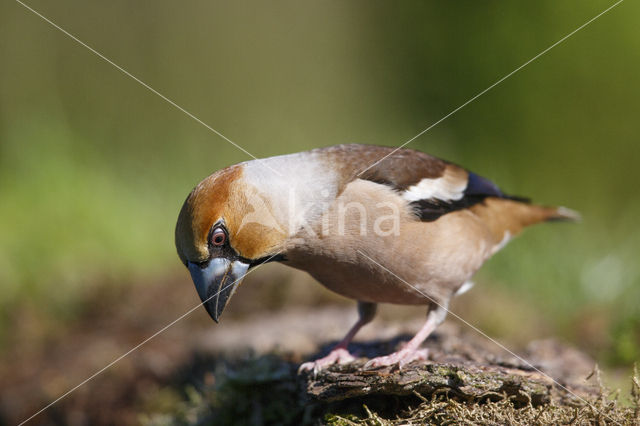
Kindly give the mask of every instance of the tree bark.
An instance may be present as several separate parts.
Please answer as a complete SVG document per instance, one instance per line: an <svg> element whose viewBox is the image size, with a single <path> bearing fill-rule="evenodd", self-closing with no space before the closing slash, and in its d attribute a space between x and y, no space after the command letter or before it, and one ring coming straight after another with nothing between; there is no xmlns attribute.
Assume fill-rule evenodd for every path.
<svg viewBox="0 0 640 426"><path fill-rule="evenodd" d="M320 372L315 378L312 374L302 374L303 387L308 397L316 401L329 402L378 395L393 395L400 396L416 394L426 397L442 394L464 401L474 402L509 398L516 404L538 406L552 401L564 405L580 405L582 398L590 399L597 395L598 388L587 384L586 379L596 365L587 355L553 340L531 342L521 356L514 356L486 338L463 332L457 326L447 326L438 331L426 344L430 351L430 360L414 362L399 370L397 366L372 369L363 369L367 358L384 354L384 347L395 346L383 343L355 345L352 349L367 355L352 363L333 366Z"/></svg>

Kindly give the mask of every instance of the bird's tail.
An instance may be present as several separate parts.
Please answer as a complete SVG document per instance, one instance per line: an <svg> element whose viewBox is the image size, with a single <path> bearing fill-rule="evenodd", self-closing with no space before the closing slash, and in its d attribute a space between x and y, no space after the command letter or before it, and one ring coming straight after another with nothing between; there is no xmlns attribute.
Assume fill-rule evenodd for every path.
<svg viewBox="0 0 640 426"><path fill-rule="evenodd" d="M524 204L523 205L523 212L521 215L522 223L523 227L542 222L553 222L557 221L576 222L581 221L581 216L578 212L568 208L560 206L561 207L555 207L541 206L533 204Z"/></svg>
<svg viewBox="0 0 640 426"><path fill-rule="evenodd" d="M563 207L549 207L532 204L525 200L508 199L500 198L487 198L485 202L472 207L471 210L481 217L494 235L496 241L500 241L507 231L511 237L517 235L523 228L538 223L552 221L578 221L582 218L579 213L570 209Z"/></svg>
<svg viewBox="0 0 640 426"><path fill-rule="evenodd" d="M565 207L559 206L561 207L548 207L546 208L549 212L545 220L546 221L558 221L581 222L582 218L580 213L574 210Z"/></svg>

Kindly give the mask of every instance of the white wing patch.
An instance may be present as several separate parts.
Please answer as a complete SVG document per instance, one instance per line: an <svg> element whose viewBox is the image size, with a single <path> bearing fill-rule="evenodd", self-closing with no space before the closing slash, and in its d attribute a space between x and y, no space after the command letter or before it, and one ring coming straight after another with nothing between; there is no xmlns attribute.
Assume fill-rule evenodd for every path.
<svg viewBox="0 0 640 426"><path fill-rule="evenodd" d="M410 187L402 194L403 198L410 202L422 200L435 199L443 201L456 201L462 199L468 182L466 171L447 168L443 176L434 179L426 178L422 179L419 183Z"/></svg>

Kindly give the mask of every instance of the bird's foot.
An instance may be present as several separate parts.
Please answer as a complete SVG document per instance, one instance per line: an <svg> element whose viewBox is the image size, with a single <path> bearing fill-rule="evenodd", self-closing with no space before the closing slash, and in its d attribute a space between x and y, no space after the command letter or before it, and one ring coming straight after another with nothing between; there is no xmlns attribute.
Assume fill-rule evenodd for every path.
<svg viewBox="0 0 640 426"><path fill-rule="evenodd" d="M403 348L401 350L386 356L377 357L370 360L364 365L364 369L386 366L398 365L401 370L406 365L417 360L427 360L428 356L428 349L417 349Z"/></svg>
<svg viewBox="0 0 640 426"><path fill-rule="evenodd" d="M298 372L299 373L306 371L312 371L315 377L319 371L328 366L336 363L341 364L347 363L356 359L349 353L347 349L341 348L335 348L326 356L317 360L309 362L304 363L299 367Z"/></svg>

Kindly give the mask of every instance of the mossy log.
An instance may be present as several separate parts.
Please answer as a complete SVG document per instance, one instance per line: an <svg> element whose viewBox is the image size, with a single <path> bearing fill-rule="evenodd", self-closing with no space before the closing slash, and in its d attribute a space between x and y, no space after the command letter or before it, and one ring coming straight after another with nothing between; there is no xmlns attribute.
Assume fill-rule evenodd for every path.
<svg viewBox="0 0 640 426"><path fill-rule="evenodd" d="M566 392L548 376L535 372L497 366L468 364L464 365L429 363L413 363L401 369L389 367L372 370L362 369L364 361L341 366L337 366L319 373L316 377L309 375L305 378L307 395L315 399L328 402L374 395L409 395L415 392L423 396L443 394L467 401L495 400L507 397L519 405L530 404L537 406L551 402L552 394ZM583 394L585 389L571 390Z"/></svg>
<svg viewBox="0 0 640 426"><path fill-rule="evenodd" d="M586 378L596 365L585 355L554 340L537 341L529 345L521 356L514 356L502 350L491 341L462 332L456 327L447 327L427 341L430 352L430 360L410 363L401 369L396 366L371 369L363 368L368 356L350 364L336 365L317 374L305 374L300 377L307 396L315 401L330 402L377 395L388 395L403 396L417 393L422 396L446 395L461 401L478 402L508 398L517 406L530 404L535 407L554 401L563 405L581 405L584 399L592 399L597 393L597 387L587 385ZM385 353L379 344L363 344L355 349L370 355Z"/></svg>

